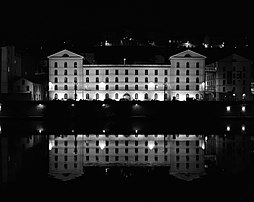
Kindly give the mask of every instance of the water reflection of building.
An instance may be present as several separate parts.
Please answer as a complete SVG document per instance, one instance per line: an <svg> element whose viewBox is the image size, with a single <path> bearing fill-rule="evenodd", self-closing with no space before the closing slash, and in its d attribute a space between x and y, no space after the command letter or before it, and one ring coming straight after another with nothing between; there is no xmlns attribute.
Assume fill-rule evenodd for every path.
<svg viewBox="0 0 254 202"><path fill-rule="evenodd" d="M199 135L172 135L170 141L169 140L170 146L170 154L171 164L170 162L171 168L171 174L177 177L178 178L186 180L191 180L195 178L199 178L200 176L205 174L204 163L204 150L205 148L203 136Z"/></svg>
<svg viewBox="0 0 254 202"><path fill-rule="evenodd" d="M51 135L49 139L49 147L50 151L49 156L49 174L61 180L68 180L73 179L83 174L83 166L109 166L116 165L139 166L145 165L148 166L168 166L173 174L178 177L182 176L186 179L190 179L204 173L203 158L204 141L203 136L197 135L77 135L55 136Z"/></svg>

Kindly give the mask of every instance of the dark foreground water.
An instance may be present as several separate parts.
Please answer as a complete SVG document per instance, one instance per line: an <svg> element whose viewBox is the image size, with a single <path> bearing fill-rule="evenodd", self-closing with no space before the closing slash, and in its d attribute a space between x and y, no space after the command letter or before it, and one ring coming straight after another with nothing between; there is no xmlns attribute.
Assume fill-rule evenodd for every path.
<svg viewBox="0 0 254 202"><path fill-rule="evenodd" d="M80 200L85 201L89 199L96 200L147 200L168 201L172 200L183 201L189 200L200 201L208 200L221 201L253 201L254 176L253 171L254 135L246 133L233 134L229 133L221 134L212 134L179 133L169 134L143 134L135 133L131 134L83 133L75 133L65 134L1 134L0 139L1 148L0 152L1 156L0 170L1 174L1 201L12 201L16 196L21 200L27 200L36 201L41 199L49 201L62 200Z"/></svg>

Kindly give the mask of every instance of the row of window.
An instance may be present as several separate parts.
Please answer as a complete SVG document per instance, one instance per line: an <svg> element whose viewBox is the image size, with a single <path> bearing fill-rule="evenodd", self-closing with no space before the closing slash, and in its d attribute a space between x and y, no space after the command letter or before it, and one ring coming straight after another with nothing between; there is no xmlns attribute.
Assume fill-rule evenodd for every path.
<svg viewBox="0 0 254 202"><path fill-rule="evenodd" d="M186 68L190 68L190 63L188 62L186 62L185 65ZM199 68L200 67L200 63L198 62L196 62L196 68ZM180 68L180 62L177 62L176 65L177 68Z"/></svg>
<svg viewBox="0 0 254 202"><path fill-rule="evenodd" d="M109 85L105 85L105 88L101 89L99 85L96 85L95 88L95 90L137 90L135 91L140 90L149 90L148 85L145 85L144 88L139 88L140 86L135 84L134 89L130 89L129 86L130 85L125 85L124 88L119 88L119 85L115 85L114 88L115 89L109 88ZM180 85L176 85L175 91L176 90L190 90L190 86L188 85L185 86L185 89L180 89ZM58 87L58 85L55 85L54 88L54 90L61 90ZM62 90L68 90L68 85L64 85L64 89ZM197 90L197 91L201 88L197 84L195 90ZM158 90L158 86L156 85L155 85L153 90ZM166 85L164 89L167 90L167 89ZM73 89L74 89L74 85L73 87L70 88Z"/></svg>
<svg viewBox="0 0 254 202"><path fill-rule="evenodd" d="M68 63L66 62L64 62L64 68L68 68ZM57 68L58 66L58 62L54 62L54 67ZM73 65L74 68L77 68L77 62L74 62Z"/></svg>
<svg viewBox="0 0 254 202"><path fill-rule="evenodd" d="M190 149L188 148L187 147L184 151L183 149L181 150L186 152L184 153L190 153ZM141 150L142 150L144 149L137 148L134 149L135 153L137 153ZM114 148L115 154L118 154L119 152L119 148ZM177 154L180 153L180 148L176 148L175 151ZM158 148L155 148L151 151L154 151L154 153L158 153ZM96 147L95 152L98 154L100 150L101 149L97 148ZM164 149L160 151L164 151L166 154L168 150L167 148L162 148ZM106 154L110 153L109 152L109 148L106 148L105 151ZM126 149L124 150L126 154L130 151L129 150L128 148L124 148ZM64 153L68 153L68 148L64 148ZM146 154L148 153L149 149L147 148L145 148L144 150ZM58 152L58 148L55 148L54 150L56 155ZM86 148L86 154L88 154L90 150L89 148ZM199 154L199 148L196 148L196 154ZM66 157L67 159L67 156Z"/></svg>
<svg viewBox="0 0 254 202"><path fill-rule="evenodd" d="M58 75L58 70L54 70L54 75ZM158 75L158 70L154 70L154 75ZM180 70L176 70L176 75L180 75ZM68 75L68 71L66 70L64 70L64 75ZM190 75L190 71L188 70L186 70L186 75ZM164 74L164 75L168 75L168 71L167 70L163 70L165 71ZM115 75L119 75L118 70L115 70ZM128 70L125 70L125 75L129 75ZM76 68L74 71L74 75L77 75L77 71ZM104 70L106 71L105 75L109 75L109 74L108 70ZM89 75L89 70L86 70L86 75ZM96 75L99 75L99 70L96 70ZM135 70L135 75L138 75L138 70ZM148 75L148 70L145 70L145 75ZM199 70L196 70L196 75L199 75Z"/></svg>
<svg viewBox="0 0 254 202"><path fill-rule="evenodd" d="M125 77L124 81L125 83L129 83L129 78L127 77ZM86 83L89 83L90 82L90 78L88 77L86 77L85 80ZM188 76L186 79L185 77L185 82L188 83L190 83L190 79ZM114 80L115 83L118 83L119 82L119 78L117 76ZM68 77L64 77L64 83L68 83ZM95 80L96 83L99 83L100 82L99 77L96 77ZM108 77L105 78L105 83L109 83L110 81ZM180 78L178 77L176 77L176 83L180 83ZM164 83L167 83L168 82L168 78L166 76L164 79ZM58 83L58 77L55 77L54 80L55 83ZM138 83L139 81L138 77L135 77L135 83ZM154 80L155 83L158 83L158 77L155 77ZM147 83L149 82L148 77L145 77L145 82ZM197 83L201 82L199 81L199 77L196 77L196 83ZM77 77L74 77L74 82L77 82Z"/></svg>
<svg viewBox="0 0 254 202"><path fill-rule="evenodd" d="M140 99L140 97L138 93L134 93L136 94L134 96L136 100ZM95 99L98 100L100 99L100 96L97 92L95 95ZM114 98L111 99L115 99L118 100L119 98L119 94L117 93L116 92ZM156 93L155 92L153 100L154 98L154 100L158 100L158 94ZM144 95L144 100L148 100L149 98L148 99L148 95L146 92ZM109 99L110 97L108 93L107 94L106 92L104 100L105 99ZM58 100L58 95L56 92L54 95L54 99ZM169 99L168 98L168 94L166 92L164 95L165 100ZM90 99L90 96L88 92L85 99L88 100ZM199 96L201 95L197 94L196 93L195 97L197 100L201 97ZM64 99L68 99L68 95L66 92L64 95ZM176 97L177 100L179 100L179 94L177 93L175 97ZM189 98L189 94L187 92L186 97L186 99ZM78 95L76 95L77 97L78 99ZM75 93L74 96L72 97L75 97Z"/></svg>

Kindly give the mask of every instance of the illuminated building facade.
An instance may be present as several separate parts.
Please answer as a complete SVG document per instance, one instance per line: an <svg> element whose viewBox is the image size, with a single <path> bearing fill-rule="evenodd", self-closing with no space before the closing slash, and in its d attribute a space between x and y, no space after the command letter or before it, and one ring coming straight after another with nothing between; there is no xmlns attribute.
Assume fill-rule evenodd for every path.
<svg viewBox="0 0 254 202"><path fill-rule="evenodd" d="M226 100L239 101L244 100L248 101L253 100L253 96L251 93L251 85L252 77L251 79L252 72L251 71L252 65L252 61L237 54L233 54L228 56L206 66L206 92L213 93L212 98L218 101L221 100Z"/></svg>
<svg viewBox="0 0 254 202"><path fill-rule="evenodd" d="M68 180L73 179L83 174L83 167L90 166L106 166L108 167L117 165L146 166L166 166L170 167L170 171L178 177L177 173L181 174L185 173L189 175L188 179L192 178L204 173L203 156L204 143L203 136L199 135L117 135L75 135L57 136L51 135L49 138L49 172L51 176L65 181Z"/></svg>
<svg viewBox="0 0 254 202"><path fill-rule="evenodd" d="M109 99L118 100L122 99L131 100L170 100L174 99L181 100L186 100L186 98L194 98L198 100L203 98L204 71L205 63L205 57L191 50L187 50L170 57L171 65L151 64L114 64L110 65L100 64L83 65L83 56L82 56L67 50L63 50L48 57L49 61L49 100L57 99L64 100L70 99L79 100L100 100Z"/></svg>

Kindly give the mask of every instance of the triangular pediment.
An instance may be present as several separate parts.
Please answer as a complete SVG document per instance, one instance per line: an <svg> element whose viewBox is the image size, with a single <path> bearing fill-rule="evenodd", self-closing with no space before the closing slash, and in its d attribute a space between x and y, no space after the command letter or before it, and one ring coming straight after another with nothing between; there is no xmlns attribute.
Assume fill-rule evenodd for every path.
<svg viewBox="0 0 254 202"><path fill-rule="evenodd" d="M64 49L65 50L60 51L49 56L48 57L49 59L56 58L78 58L83 59L83 56L80 55L68 50Z"/></svg>
<svg viewBox="0 0 254 202"><path fill-rule="evenodd" d="M232 54L228 56L219 60L219 62L248 62L252 63L252 61L244 57L237 54Z"/></svg>
<svg viewBox="0 0 254 202"><path fill-rule="evenodd" d="M187 58L185 59L190 58L196 59L197 58L201 58L205 59L207 57L205 56L200 54L188 49L188 50L183 51L177 54L170 56L169 60L170 59L182 59Z"/></svg>

